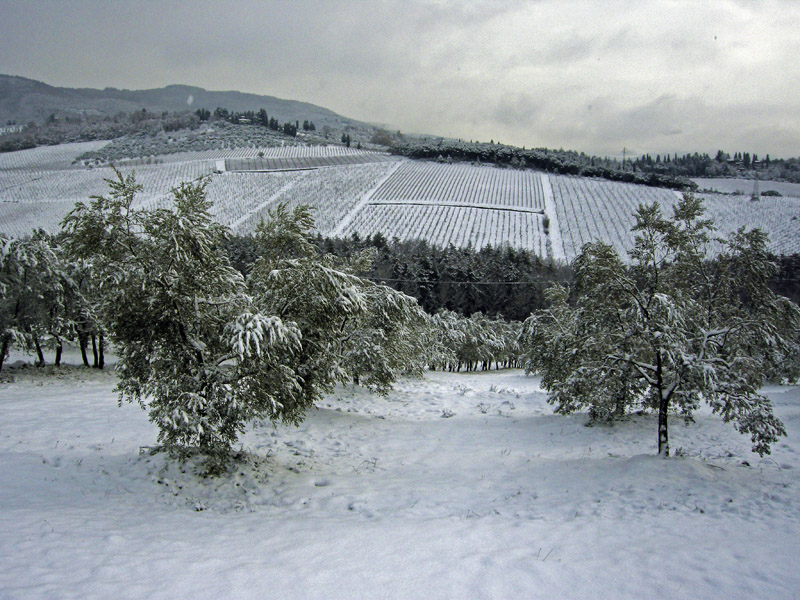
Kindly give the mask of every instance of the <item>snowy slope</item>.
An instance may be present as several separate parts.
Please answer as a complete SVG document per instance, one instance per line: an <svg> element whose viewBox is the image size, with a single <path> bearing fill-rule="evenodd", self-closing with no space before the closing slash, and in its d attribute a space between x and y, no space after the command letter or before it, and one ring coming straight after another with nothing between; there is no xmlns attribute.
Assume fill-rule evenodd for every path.
<svg viewBox="0 0 800 600"><path fill-rule="evenodd" d="M14 371L15 381L0 384L0 599L68 598L576 598L791 598L800 588L796 559L800 545L800 498L798 494L800 389L778 386L767 390L790 433L766 460L750 453L748 441L714 417L702 414L688 429L674 419L671 442L685 454L667 461L654 457L655 424L652 416L639 416L613 427L585 427L586 415L554 416L535 380L518 371L469 374L429 373L424 380L404 380L389 398L377 398L360 389L342 388L322 402L299 428L257 424L242 441L249 460L223 479L208 480L139 448L155 443L156 431L136 405L116 406L113 374L68 369L46 376L26 369Z"/></svg>

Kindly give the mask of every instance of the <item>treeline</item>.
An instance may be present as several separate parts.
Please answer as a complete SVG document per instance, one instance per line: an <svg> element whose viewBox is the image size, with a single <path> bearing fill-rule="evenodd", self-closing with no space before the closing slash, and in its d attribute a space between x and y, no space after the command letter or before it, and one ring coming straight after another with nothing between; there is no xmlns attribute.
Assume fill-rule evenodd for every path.
<svg viewBox="0 0 800 600"><path fill-rule="evenodd" d="M452 245L445 247L434 246L423 240L389 240L382 234L378 233L371 237L328 238L317 235L313 240L321 254L331 254L343 259L350 259L366 251L370 252L369 267L359 272L361 276L393 288L415 298L427 313L435 314L441 311L451 311L467 317L475 314L488 315L508 321L523 321L532 312L547 307L546 290L554 284L570 286L575 276L571 265L544 260L531 251L509 247L457 248ZM777 275L768 282L772 290L800 305L800 253L786 256L770 256L778 267ZM226 250L233 266L245 275L258 257L257 243L252 236L231 236L226 241Z"/></svg>
<svg viewBox="0 0 800 600"><path fill-rule="evenodd" d="M643 173L651 173L674 177L696 177L723 178L727 177L758 178L764 180L783 180L791 182L800 182L800 158L782 159L771 159L768 153L762 158L757 153L736 152L732 155L719 149L713 158L706 153L701 154L697 153L682 155L656 155L654 159L649 153L630 161L628 167Z"/></svg>
<svg viewBox="0 0 800 600"><path fill-rule="evenodd" d="M680 190L695 189L695 184L688 178L703 177L737 177L800 182L800 158L773 159L767 154L761 158L757 153L736 152L732 155L719 149L713 158L706 153L668 154L645 155L620 159L588 155L582 152L549 149L545 148L527 149L492 142L488 143L445 140L432 141L409 138L395 141L392 146L392 152L413 158L447 161L461 161L480 162L515 168L533 168L560 174L578 175Z"/></svg>
<svg viewBox="0 0 800 600"><path fill-rule="evenodd" d="M380 233L371 237L327 238L317 236L314 241L320 252L346 259L368 250L372 253L369 268L359 274L369 279L391 287L417 299L421 307L431 315L443 309L467 316L477 313L502 317L508 320L523 320L533 311L545 305L544 290L556 282L566 284L572 279L571 267L543 260L532 252L509 247L457 248L452 245L444 248L430 245L423 240L404 241L390 240ZM245 274L258 257L257 242L250 236L233 236L228 241L228 252L234 267Z"/></svg>
<svg viewBox="0 0 800 600"><path fill-rule="evenodd" d="M194 112L187 111L175 112L152 112L145 109L128 113L120 112L113 116L81 115L58 116L54 113L42 123L31 122L0 135L0 152L9 152L42 146L76 142L115 139L131 135L145 135L152 136L182 130L195 130L205 121L222 121L233 124L262 126L274 132L294 138L300 130L308 132L316 131L316 125L309 120L282 123L267 114L266 110L238 112L219 107L212 112L206 109L199 109ZM10 129L17 124L8 122Z"/></svg>
<svg viewBox="0 0 800 600"><path fill-rule="evenodd" d="M247 125L255 125L268 128L273 131L283 133L288 136L295 137L299 129L308 132L317 130L314 121L304 120L301 127L299 120L281 123L274 117L270 117L264 107L257 111L246 111L242 112L232 111L222 107L217 107L212 113L208 109L202 108L194 111L200 121L221 120L234 124Z"/></svg>
<svg viewBox="0 0 800 600"><path fill-rule="evenodd" d="M43 146L67 143L114 139L129 135L141 133L155 135L161 132L170 132L185 129L196 129L200 122L199 118L191 112L170 112L154 113L143 110L130 113L121 112L113 116L81 115L58 117L53 113L42 125L31 122L24 126L18 131L13 131L0 135L0 152L9 152Z"/></svg>
<svg viewBox="0 0 800 600"><path fill-rule="evenodd" d="M554 173L603 178L608 180L681 190L693 189L696 185L685 178L666 173L636 171L615 160L605 159L572 151L552 150L546 148L528 149L494 143L470 142L443 140L432 142L416 140L406 140L394 144L391 151L404 156L420 159L451 160L486 163L515 168L532 168Z"/></svg>

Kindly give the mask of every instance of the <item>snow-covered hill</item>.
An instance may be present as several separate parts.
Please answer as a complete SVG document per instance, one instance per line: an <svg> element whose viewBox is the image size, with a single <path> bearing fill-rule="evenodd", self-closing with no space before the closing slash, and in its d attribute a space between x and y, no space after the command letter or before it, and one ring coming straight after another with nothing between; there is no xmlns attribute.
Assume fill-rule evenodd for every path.
<svg viewBox="0 0 800 600"><path fill-rule="evenodd" d="M320 234L370 236L378 232L390 239L424 239L435 245L479 248L488 245L522 248L561 261L574 259L585 243L599 239L612 244L623 254L632 244L633 213L640 203L659 203L669 215L679 196L669 189L527 170L503 169L490 165L421 161L337 146L309 146L263 147L245 146L196 152L182 152L134 161L141 164L119 165L124 174L134 171L143 188L138 206L169 206L170 190L180 182L206 176L210 181L207 191L216 218L237 233L249 233L279 202L294 206L302 203L312 206ZM39 226L52 232L76 202L107 191L106 179L114 177L110 166L87 167L72 164L81 153L99 144L92 142L0 154L0 233L17 238ZM765 197L756 203L743 196L703 194L707 213L724 235L743 227L761 227L770 237L770 250L779 255L800 252L800 197Z"/></svg>

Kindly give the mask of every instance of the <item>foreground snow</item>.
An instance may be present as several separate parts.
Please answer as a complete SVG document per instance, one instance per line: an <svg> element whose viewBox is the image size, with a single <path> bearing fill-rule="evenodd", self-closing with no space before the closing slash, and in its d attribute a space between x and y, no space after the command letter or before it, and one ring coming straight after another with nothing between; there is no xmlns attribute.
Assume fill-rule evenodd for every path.
<svg viewBox="0 0 800 600"><path fill-rule="evenodd" d="M154 445L157 432L137 405L116 406L113 374L69 368L45 376L30 369L16 370L14 382L0 384L0 598L666 598L791 598L799 592L800 498L798 494L800 389L774 386L767 391L789 432L766 460L750 453L748 440L714 417L702 413L688 429L674 418L671 443L682 455L667 461L655 458L655 417L642 415L612 427L585 427L586 416L554 416L536 380L518 371L469 374L429 373L424 380L403 380L389 398L377 398L360 389L342 388L322 402L299 428L258 424L242 440L248 460L222 479L208 480L140 447Z"/></svg>

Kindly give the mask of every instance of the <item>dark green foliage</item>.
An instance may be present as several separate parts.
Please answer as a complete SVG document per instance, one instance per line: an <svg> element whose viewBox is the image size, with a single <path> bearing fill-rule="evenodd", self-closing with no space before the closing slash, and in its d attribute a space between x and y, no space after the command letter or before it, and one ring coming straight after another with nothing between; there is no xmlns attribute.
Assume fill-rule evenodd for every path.
<svg viewBox="0 0 800 600"><path fill-rule="evenodd" d="M545 306L544 290L554 282L568 283L571 279L571 267L542 260L532 252L510 248L495 248L488 246L481 249L432 246L423 241L388 241L381 233L364 240L356 238L334 239L318 237L314 241L320 253L331 253L345 259L369 248L373 248L377 251L369 269L361 273L364 277L391 287L415 298L426 312L434 314L443 309L457 312L468 316L476 312L492 315L500 315L509 320L523 320L532 310ZM245 275L258 255L257 245L251 236L234 236L225 242L232 264Z"/></svg>
<svg viewBox="0 0 800 600"><path fill-rule="evenodd" d="M447 156L454 160L487 163L492 163L501 166L513 166L519 168L533 168L555 173L599 177L610 180L683 190L696 187L690 180L666 174L636 172L624 169L620 162L600 159L571 151L554 151L542 148L527 150L499 144L440 140L436 143L429 143L412 140L394 144L392 152L413 158L435 160L440 156Z"/></svg>
<svg viewBox="0 0 800 600"><path fill-rule="evenodd" d="M541 148L528 150L494 143L467 142L441 139L436 142L409 140L393 145L393 152L413 158L433 160L447 156L454 160L486 163L521 168L533 168L555 173L578 175L680 190L690 190L696 187L688 178L693 177L758 177L764 179L800 182L800 158L791 158L783 160L770 160L768 154L763 161L756 161L756 154L751 159L749 153L735 153L732 159L720 149L714 160L706 153L688 153L682 156L666 156L663 161L659 155L655 160L648 154L623 161L614 158L590 156L580 152Z"/></svg>

